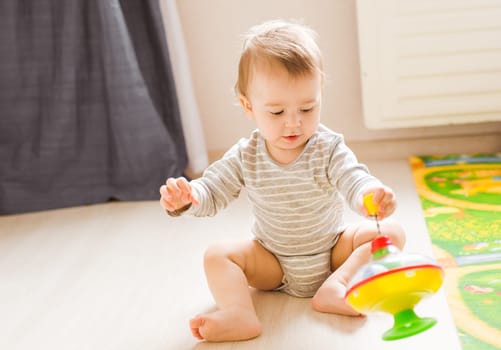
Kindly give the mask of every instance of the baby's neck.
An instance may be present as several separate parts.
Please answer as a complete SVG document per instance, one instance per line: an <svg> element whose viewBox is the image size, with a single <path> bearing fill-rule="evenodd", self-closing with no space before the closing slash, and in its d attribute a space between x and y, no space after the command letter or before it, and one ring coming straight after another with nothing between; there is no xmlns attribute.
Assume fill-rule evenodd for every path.
<svg viewBox="0 0 501 350"><path fill-rule="evenodd" d="M294 162L300 155L304 149L306 145L306 143L301 146L294 149L289 150L270 148L266 142L266 148L269 156L276 162L282 165L287 165Z"/></svg>

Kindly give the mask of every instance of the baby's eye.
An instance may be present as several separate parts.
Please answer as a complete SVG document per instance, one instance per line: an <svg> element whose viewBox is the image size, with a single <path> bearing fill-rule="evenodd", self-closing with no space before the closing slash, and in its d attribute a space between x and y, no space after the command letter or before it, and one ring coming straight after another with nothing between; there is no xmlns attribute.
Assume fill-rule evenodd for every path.
<svg viewBox="0 0 501 350"><path fill-rule="evenodd" d="M284 111L282 110L280 111L271 111L269 112L273 115L278 115L276 116L283 114Z"/></svg>
<svg viewBox="0 0 501 350"><path fill-rule="evenodd" d="M314 108L315 107L311 107L309 108L301 109L301 112L306 113L311 112Z"/></svg>

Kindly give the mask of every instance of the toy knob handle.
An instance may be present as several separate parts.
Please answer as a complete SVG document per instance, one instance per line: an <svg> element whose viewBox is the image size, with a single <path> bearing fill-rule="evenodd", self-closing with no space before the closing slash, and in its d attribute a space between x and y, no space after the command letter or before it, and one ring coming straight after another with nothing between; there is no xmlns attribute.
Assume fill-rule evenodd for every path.
<svg viewBox="0 0 501 350"><path fill-rule="evenodd" d="M373 254L376 252L380 251L393 245L392 241L391 240L388 236L382 236L375 238L371 243L371 253ZM384 256L385 254L386 256L386 252L382 252Z"/></svg>
<svg viewBox="0 0 501 350"><path fill-rule="evenodd" d="M376 216L376 215L378 211L378 206L373 200L374 195L373 193L369 193L369 194L364 195L363 199L363 203L367 211L370 216Z"/></svg>

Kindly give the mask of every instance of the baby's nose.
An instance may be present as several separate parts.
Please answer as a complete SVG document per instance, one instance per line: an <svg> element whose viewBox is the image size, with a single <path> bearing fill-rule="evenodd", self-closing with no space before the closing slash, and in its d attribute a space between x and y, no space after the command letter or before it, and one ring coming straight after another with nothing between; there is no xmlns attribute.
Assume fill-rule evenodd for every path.
<svg viewBox="0 0 501 350"><path fill-rule="evenodd" d="M288 127L296 127L300 126L301 122L301 118L298 113L293 113L287 117L285 121L285 126Z"/></svg>

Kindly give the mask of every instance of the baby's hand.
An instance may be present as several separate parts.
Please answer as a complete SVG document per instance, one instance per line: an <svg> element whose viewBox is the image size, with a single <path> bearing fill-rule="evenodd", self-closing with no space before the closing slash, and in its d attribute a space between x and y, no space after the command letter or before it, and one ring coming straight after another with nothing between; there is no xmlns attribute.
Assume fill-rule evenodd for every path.
<svg viewBox="0 0 501 350"><path fill-rule="evenodd" d="M181 208L191 203L195 205L199 204L198 200L195 196L189 183L183 176L178 178L170 178L166 180L166 184L160 187L160 192L161 196L160 201L160 205L166 210L171 212Z"/></svg>
<svg viewBox="0 0 501 350"><path fill-rule="evenodd" d="M362 198L369 194L373 194L373 201L377 208L377 215L376 213L378 219L383 219L391 215L395 211L396 205L396 200L394 192L388 187L383 185L384 186L369 188L364 192ZM363 199L360 200L365 216L369 216L367 209L363 204Z"/></svg>

